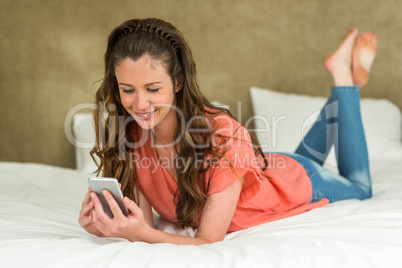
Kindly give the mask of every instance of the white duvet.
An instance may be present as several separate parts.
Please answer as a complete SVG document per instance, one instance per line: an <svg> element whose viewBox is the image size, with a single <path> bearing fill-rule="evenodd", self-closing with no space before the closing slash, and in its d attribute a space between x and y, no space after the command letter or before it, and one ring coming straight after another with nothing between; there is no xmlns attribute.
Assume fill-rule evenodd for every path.
<svg viewBox="0 0 402 268"><path fill-rule="evenodd" d="M350 200L335 203L289 218L265 224L227 235L223 242L199 246L180 246L168 244L149 244L118 239L99 238L86 233L79 225L77 220L82 201L87 188L87 174L80 171L37 164L0 163L0 267L176 267L338 267L402 267L402 158L372 165L374 197L366 201ZM161 222L160 227L166 231L176 232L171 225Z"/></svg>

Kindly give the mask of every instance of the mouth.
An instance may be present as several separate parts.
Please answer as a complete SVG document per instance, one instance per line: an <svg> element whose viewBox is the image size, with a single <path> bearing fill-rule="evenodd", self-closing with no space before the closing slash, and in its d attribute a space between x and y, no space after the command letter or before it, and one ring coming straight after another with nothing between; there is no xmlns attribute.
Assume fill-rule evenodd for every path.
<svg viewBox="0 0 402 268"><path fill-rule="evenodd" d="M156 111L155 109L154 111L146 113L135 113L138 118L142 120L147 120L151 118Z"/></svg>

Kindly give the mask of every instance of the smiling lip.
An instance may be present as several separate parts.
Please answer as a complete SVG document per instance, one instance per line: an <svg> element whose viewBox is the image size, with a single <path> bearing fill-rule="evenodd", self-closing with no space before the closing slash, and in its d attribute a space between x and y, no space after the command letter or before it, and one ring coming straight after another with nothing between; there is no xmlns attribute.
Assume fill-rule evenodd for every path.
<svg viewBox="0 0 402 268"><path fill-rule="evenodd" d="M153 111L148 113L136 113L136 115L139 119L143 120L147 120L151 118L155 112L156 110Z"/></svg>

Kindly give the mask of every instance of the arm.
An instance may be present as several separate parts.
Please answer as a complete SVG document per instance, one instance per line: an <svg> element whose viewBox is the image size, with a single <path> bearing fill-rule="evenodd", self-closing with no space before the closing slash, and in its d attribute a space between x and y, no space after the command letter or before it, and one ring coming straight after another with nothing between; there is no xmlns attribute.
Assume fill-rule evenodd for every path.
<svg viewBox="0 0 402 268"><path fill-rule="evenodd" d="M155 226L153 217L152 208L149 202L143 193L141 189L139 189L139 197L135 196L137 200L139 200L139 207L143 212L144 217L145 221L151 228L155 228ZM136 195L136 189L134 189L134 191L135 195Z"/></svg>
<svg viewBox="0 0 402 268"><path fill-rule="evenodd" d="M104 236L110 236L126 238L131 241L141 241L151 243L162 243L185 244L198 245L216 242L223 240L234 214L242 187L242 180L238 179L222 191L208 196L201 218L199 226L195 238L165 233L152 227L146 223L143 210L137 206L134 202L125 197L124 202L127 207L131 212L130 216L125 217L121 212L117 204L109 193L105 191L104 195L108 202L115 217L111 219L104 213L99 200L96 195L91 195L95 206L96 217L94 217L94 225L101 231Z"/></svg>
<svg viewBox="0 0 402 268"><path fill-rule="evenodd" d="M145 242L154 243L162 243L187 244L198 245L222 241L226 234L234 214L238 201L243 181L238 179L224 190L220 192L208 196L203 211L197 232L194 238L168 234L158 230L152 230L147 234L145 236Z"/></svg>

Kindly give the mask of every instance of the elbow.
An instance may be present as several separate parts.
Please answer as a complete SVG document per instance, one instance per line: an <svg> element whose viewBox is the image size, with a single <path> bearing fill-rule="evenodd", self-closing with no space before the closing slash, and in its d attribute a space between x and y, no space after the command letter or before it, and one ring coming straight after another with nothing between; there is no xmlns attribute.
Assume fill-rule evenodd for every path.
<svg viewBox="0 0 402 268"><path fill-rule="evenodd" d="M198 240L196 244L197 246L202 245L211 244L216 242L206 239L196 239Z"/></svg>
<svg viewBox="0 0 402 268"><path fill-rule="evenodd" d="M210 238L196 237L197 239L197 244L195 245L199 245L212 244L214 243L223 241L223 238Z"/></svg>

